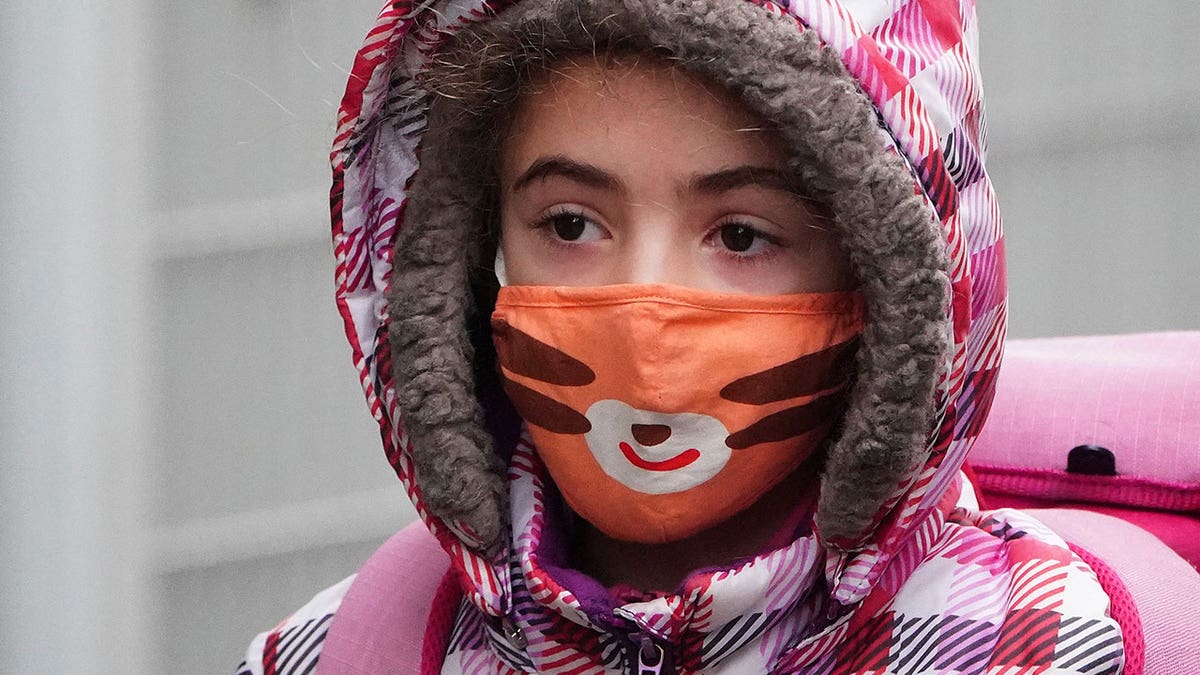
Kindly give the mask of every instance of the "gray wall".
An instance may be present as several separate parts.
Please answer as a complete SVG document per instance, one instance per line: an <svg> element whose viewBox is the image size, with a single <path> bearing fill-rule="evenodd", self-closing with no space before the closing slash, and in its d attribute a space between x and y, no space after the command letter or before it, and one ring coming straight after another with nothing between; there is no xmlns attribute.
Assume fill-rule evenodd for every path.
<svg viewBox="0 0 1200 675"><path fill-rule="evenodd" d="M1113 2L982 2L979 6L982 61L990 127L989 169L996 185L1006 230L1010 286L1010 335L1018 337L1200 328L1200 220L1197 216L1200 184L1200 47L1193 36L1200 27L1200 4L1153 0L1130 5Z"/></svg>
<svg viewBox="0 0 1200 675"><path fill-rule="evenodd" d="M414 516L380 448L378 429L367 411L332 297L334 287L328 223L328 152L336 111L353 57L381 5L377 0L346 2L228 0L216 3L157 3L157 36L150 44L158 96L149 132L153 149L151 210L159 218L151 285L155 368L150 510L153 537L154 661L165 672L229 672L254 634L267 629L322 588L348 575L389 535Z"/></svg>

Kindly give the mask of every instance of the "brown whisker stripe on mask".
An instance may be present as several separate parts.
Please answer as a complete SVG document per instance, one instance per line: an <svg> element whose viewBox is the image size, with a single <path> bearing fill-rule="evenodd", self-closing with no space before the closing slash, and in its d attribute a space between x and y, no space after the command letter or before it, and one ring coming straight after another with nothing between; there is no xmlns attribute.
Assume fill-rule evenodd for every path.
<svg viewBox="0 0 1200 675"><path fill-rule="evenodd" d="M584 415L561 403L532 389L505 377L504 382L505 391L514 404L521 412L522 417L527 423L539 426L551 432L563 434L584 434L590 431L592 427L590 422Z"/></svg>
<svg viewBox="0 0 1200 675"><path fill-rule="evenodd" d="M551 384L566 386L584 386L594 381L596 375L586 364L558 349L510 325L502 319L492 321L493 337L499 341L507 341L510 355L504 366L513 373Z"/></svg>
<svg viewBox="0 0 1200 675"><path fill-rule="evenodd" d="M844 384L848 374L852 371L853 363L860 341L857 336L852 339L769 369L738 379L724 387L719 394L724 399L735 402L759 405L814 394Z"/></svg>
<svg viewBox="0 0 1200 675"><path fill-rule="evenodd" d="M731 434L725 442L728 447L735 450L745 449L762 443L786 440L821 427L832 421L844 406L846 397L842 389L799 406L793 407L767 416L743 430Z"/></svg>

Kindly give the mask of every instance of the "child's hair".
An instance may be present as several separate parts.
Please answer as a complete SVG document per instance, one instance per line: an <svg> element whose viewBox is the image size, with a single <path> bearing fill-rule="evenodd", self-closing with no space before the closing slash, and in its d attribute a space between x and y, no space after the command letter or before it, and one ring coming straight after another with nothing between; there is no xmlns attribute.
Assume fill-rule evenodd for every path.
<svg viewBox="0 0 1200 675"><path fill-rule="evenodd" d="M541 90L566 66L585 62L611 66L631 67L644 58L669 63L672 54L662 48L640 49L600 26L579 26L590 38L585 46L574 44L548 45L544 35L496 31L492 21L456 33L435 56L429 68L420 76L420 82L430 95L430 124L421 144L453 145L459 149L462 165L474 168L473 184L478 188L481 201L476 226L483 243L472 255L473 276L486 285L499 239L500 182L498 174L501 148L510 131L519 102Z"/></svg>

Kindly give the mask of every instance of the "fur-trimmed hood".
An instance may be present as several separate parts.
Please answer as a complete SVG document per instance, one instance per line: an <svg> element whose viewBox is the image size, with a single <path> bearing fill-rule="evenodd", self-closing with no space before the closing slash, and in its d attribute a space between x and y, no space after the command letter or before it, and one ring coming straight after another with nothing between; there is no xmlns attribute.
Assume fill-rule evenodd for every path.
<svg viewBox="0 0 1200 675"><path fill-rule="evenodd" d="M356 60L339 115L332 156L334 182L331 194L338 302L371 412L380 425L385 449L419 513L481 596L495 580L490 568L509 533L503 467L513 442L477 354L490 342L474 328L479 307L470 280L481 256L481 196L471 193L472 167L463 167L451 136L422 146L425 131L456 123L463 110L423 89L420 75L448 40L521 40L537 33L541 48L575 49L588 40L659 51L736 93L751 109L778 126L804 187L832 210L866 301L868 321L848 411L824 469L815 529L841 572L833 592L844 605L864 598L896 550L957 483L960 467L987 413L1001 354L1006 314L1002 234L994 193L983 167L984 128L973 5L946 0L914 0L863 4L834 0L566 1L435 0L389 3Z"/></svg>

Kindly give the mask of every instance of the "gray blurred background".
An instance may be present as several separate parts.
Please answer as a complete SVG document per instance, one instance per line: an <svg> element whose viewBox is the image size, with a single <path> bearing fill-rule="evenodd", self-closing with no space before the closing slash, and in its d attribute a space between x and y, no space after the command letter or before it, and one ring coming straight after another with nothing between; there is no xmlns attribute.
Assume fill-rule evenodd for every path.
<svg viewBox="0 0 1200 675"><path fill-rule="evenodd" d="M332 258L328 238L326 157L335 111L352 57L374 18L379 0L222 0L200 3L105 0L77 3L6 0L0 8L0 132L5 152L0 259L0 608L0 672L131 673L230 673L253 634L267 629L318 590L350 574L380 542L412 517L367 413L333 302ZM1199 4L1178 2L1024 2L985 1L979 6L991 142L990 166L1006 220L1013 337L1200 329L1200 229L1196 223L1200 166Z"/></svg>

